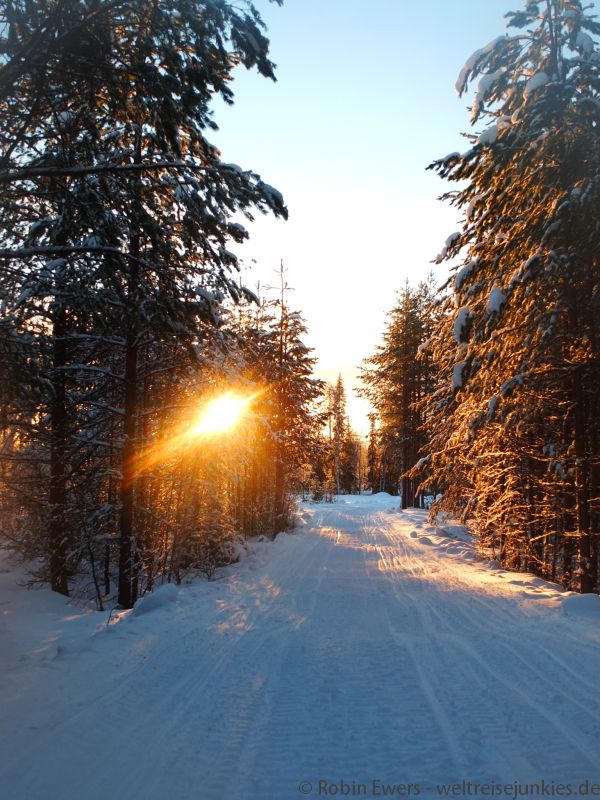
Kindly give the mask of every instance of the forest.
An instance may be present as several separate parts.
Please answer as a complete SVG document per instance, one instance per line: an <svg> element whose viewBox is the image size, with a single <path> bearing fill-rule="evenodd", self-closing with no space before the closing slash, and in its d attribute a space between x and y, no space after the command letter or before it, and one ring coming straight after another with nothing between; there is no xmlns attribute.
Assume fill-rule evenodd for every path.
<svg viewBox="0 0 600 800"><path fill-rule="evenodd" d="M521 10L507 11L502 0L368 0L0 0L0 794L8 800L283 800L298 798L520 798L600 796L600 24L600 0L516 0Z"/></svg>
<svg viewBox="0 0 600 800"><path fill-rule="evenodd" d="M544 14L534 1L508 16L509 33L471 55L455 86L460 95L475 86L470 123L487 127L467 135L468 149L434 161L429 167L455 186L441 198L462 213L463 227L448 238L428 281L401 289L385 323L382 343L362 365L362 393L372 408L368 445L351 429L342 377L331 386L314 376L318 354L306 345L307 323L291 303L283 263L276 289L247 288L237 253L256 214L288 218L283 195L250 169L223 162L207 136L217 129L211 105L215 96L233 104L233 73L241 67L275 79L264 25L253 3L158 0L154 2L4 1L0 47L0 187L0 500L2 545L31 565L30 585L47 584L56 592L126 609L153 587L194 572L211 577L218 567L235 560L239 537L274 536L293 527L297 496L317 503L364 491L399 494L402 508L425 508L466 521L481 547L509 569L531 572L583 593L598 591L600 500L599 282L600 58L594 42L600 27L577 0L550 0ZM230 434L202 423L202 416L227 396L236 400L245 420Z"/></svg>
<svg viewBox="0 0 600 800"><path fill-rule="evenodd" d="M449 236L436 262L452 261L452 274L437 293L406 287L388 318L383 343L365 367L366 391L375 409L371 451L384 486L402 481L403 505L412 504L418 491L427 491L433 500L432 513L449 512L468 522L483 548L490 548L504 567L531 572L584 593L598 590L600 502L599 396L600 294L598 255L598 58L592 37L600 32L600 25L576 2L549 2L543 14L540 3L527 2L523 11L507 14L510 35L501 36L473 54L464 65L455 88L461 96L472 83L477 86L471 110L471 124L487 123L481 134L469 134L469 150L452 153L430 165L444 179L459 185L441 198L464 212L464 226Z"/></svg>

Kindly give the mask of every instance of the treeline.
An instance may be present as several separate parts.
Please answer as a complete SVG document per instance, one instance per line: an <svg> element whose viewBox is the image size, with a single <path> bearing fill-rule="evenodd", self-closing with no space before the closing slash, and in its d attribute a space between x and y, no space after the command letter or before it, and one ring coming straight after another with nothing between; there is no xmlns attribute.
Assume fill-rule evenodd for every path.
<svg viewBox="0 0 600 800"><path fill-rule="evenodd" d="M114 595L124 609L159 580L179 580L188 568L211 574L215 567L235 557L234 533L273 535L290 524L291 497L320 432L321 418L313 406L323 387L311 377L314 360L302 340L305 330L301 316L288 307L285 294L266 302L240 286L238 260L229 247L248 238L241 221L257 212L288 217L282 196L253 172L224 162L205 134L215 128L210 109L215 94L232 103L232 70L241 65L274 79L261 19L253 4L203 1L34 2L0 2L4 28L0 36L0 372L0 523L2 540L37 565L34 578L65 594L93 589L100 607ZM239 435L217 438L191 436L202 402L232 388L253 398Z"/></svg>
<svg viewBox="0 0 600 800"><path fill-rule="evenodd" d="M360 493L366 486L366 473L365 456L363 443L358 435L352 428L347 411L347 400L345 386L340 374L335 384L326 384L320 407L322 427L317 438L317 445L311 454L302 490L306 500L334 502L336 495L353 494Z"/></svg>
<svg viewBox="0 0 600 800"><path fill-rule="evenodd" d="M422 403L433 391L435 371L423 346L432 333L436 314L434 281L431 277L414 289L407 285L398 298L398 302L388 315L382 343L365 363L361 371L362 387L360 394L369 399L372 409L367 458L367 483L372 492L384 491L401 497L402 507L422 506L425 501L425 493L419 490L419 480L408 472L416 463L426 445L426 431L424 426Z"/></svg>
<svg viewBox="0 0 600 800"><path fill-rule="evenodd" d="M413 365L404 363L402 350L392 351L391 341L402 312L393 312L383 349L372 359L367 378L369 390L374 394L381 454L391 438L399 460L391 478L401 473L435 498L434 511L457 513L468 519L485 547L492 548L505 567L530 571L586 593L598 589L600 502L600 370L599 366L600 278L600 55L597 39L600 27L577 0L550 0L542 5L528 1L524 10L507 16L514 35L501 36L471 56L456 83L460 95L478 80L471 108L472 124L490 120L482 133L469 135L470 148L435 162L431 167L458 186L444 197L465 214L461 230L449 237L438 261L458 259L456 271L432 316L425 314L422 347ZM429 364L431 384L420 401L414 375ZM421 449L403 458L407 429L416 438L406 446ZM392 354L393 370L385 361ZM392 435L385 434L392 419Z"/></svg>

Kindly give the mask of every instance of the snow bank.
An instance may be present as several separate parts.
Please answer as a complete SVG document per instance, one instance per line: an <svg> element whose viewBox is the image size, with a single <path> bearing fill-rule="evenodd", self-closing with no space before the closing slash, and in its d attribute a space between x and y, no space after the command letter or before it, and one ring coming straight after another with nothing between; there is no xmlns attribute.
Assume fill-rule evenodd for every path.
<svg viewBox="0 0 600 800"><path fill-rule="evenodd" d="M236 540L231 543L231 547L233 562L236 563L242 561L248 555L248 551L242 542Z"/></svg>
<svg viewBox="0 0 600 800"><path fill-rule="evenodd" d="M564 613L570 617L576 617L590 619L600 623L600 596L596 594L567 594L562 601L562 608Z"/></svg>
<svg viewBox="0 0 600 800"><path fill-rule="evenodd" d="M144 614L165 606L175 601L178 595L178 587L174 584L168 583L145 595L139 600L135 604L133 611L136 615Z"/></svg>
<svg viewBox="0 0 600 800"><path fill-rule="evenodd" d="M13 563L6 552L0 551L0 686L5 680L4 671L17 668L21 673L28 666L33 666L55 658L93 635L102 617L93 610L75 606L69 599L46 588L31 590L24 587L28 577L24 568Z"/></svg>

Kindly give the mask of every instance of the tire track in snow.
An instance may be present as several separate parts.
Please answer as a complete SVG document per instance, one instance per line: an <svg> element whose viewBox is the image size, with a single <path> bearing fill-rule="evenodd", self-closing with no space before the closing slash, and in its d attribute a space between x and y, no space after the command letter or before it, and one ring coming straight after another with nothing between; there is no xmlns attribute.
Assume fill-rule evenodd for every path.
<svg viewBox="0 0 600 800"><path fill-rule="evenodd" d="M133 616L93 642L94 652L67 652L47 669L38 669L39 686L11 704L11 720L4 725L7 749L15 740L13 763L0 781L12 800L57 800L61 797L122 800L142 794L147 800L238 797L244 800L286 800L297 797L300 780L420 780L424 783L461 779L506 781L580 777L594 779L600 756L600 706L595 697L585 698L600 670L599 643L577 639L584 629L551 610L529 611L520 604L524 593L476 562L462 560L410 537L413 529L435 536L416 514L390 514L392 498L352 498L319 508L308 531L278 539L263 555L230 571L226 580L183 588L176 603L143 617Z"/></svg>
<svg viewBox="0 0 600 800"><path fill-rule="evenodd" d="M512 630L503 624L499 630L496 625L490 631L490 603L480 603L479 599L471 598L468 615L454 606L451 619L439 611L440 604L429 602L430 611L436 616L439 622L447 631L457 635L461 632L475 628L489 639L490 635L496 640L501 641L503 648L511 652L513 659L521 662L526 671L531 671L542 682L561 700L568 704L577 705L582 713L597 725L600 721L600 701L593 696L595 690L590 683L582 680L580 675L576 675L564 662L558 659L543 645L541 651L546 659L550 658L561 666L561 670L568 670L575 682L570 681L568 692L560 688L560 675L554 675L555 680L551 680L544 671L544 665L536 668L531 661L539 661L541 653L537 647L529 650L527 656L529 660L525 660L514 645L514 625L517 618L513 617ZM401 536L394 539L398 550L405 548L407 540ZM532 626L536 639L545 634ZM523 683L539 690L538 681ZM433 586L429 595L435 595ZM413 569L413 575L417 577L417 571ZM544 698L540 698L540 703L545 703ZM584 653L582 648L582 662ZM523 616L521 612L521 624ZM594 710L589 706L595 706Z"/></svg>
<svg viewBox="0 0 600 800"><path fill-rule="evenodd" d="M489 721L503 715L508 725L502 729L512 729L515 734L521 726L519 722L524 718L531 724L532 715L538 717L537 731L544 730L541 764L562 765L563 770L582 758L589 764L587 775L596 766L598 758L598 738L600 734L597 716L586 707L582 709L595 723L588 738L580 736L577 725L570 728L564 725L558 716L545 709L546 701L542 698L533 701L520 685L537 687L536 679L541 675L520 656L516 659L527 668L524 675L513 670L510 682L497 670L490 666L492 653L497 654L494 650L494 615L490 612L491 604L487 601L480 603L478 594L471 592L469 612L472 618L479 615L478 606L483 606L488 619L485 641L487 657L481 656L464 635L474 628L469 625L469 616L463 613L461 626L457 626L454 619L457 604L451 604L452 622L444 612L446 604L434 600L441 597L439 587L429 579L428 591L422 592L415 604L420 611L426 606L448 633L445 643L446 649L451 642L463 652L463 659L456 651L452 660L453 665L463 664L465 652L492 680L495 691L503 695L503 700L499 697L479 697L479 702L470 703L475 714L487 705L489 711L481 720L484 724L483 730L489 727ZM422 578L424 563L421 554L410 551L411 538L396 535L393 539L398 551L405 555L396 557L416 579ZM524 780L540 774L538 766L536 772L531 762L516 753L509 740L497 738L498 726L494 726L494 742L503 741L502 749L505 758L517 768L519 776ZM528 729L527 735L521 735L523 752L530 752L536 748ZM518 610L512 614L516 627L530 626L522 611ZM514 659L517 655L515 648L504 645L504 649L509 650ZM568 693L558 689L565 702L570 699ZM565 739L572 747L565 756ZM481 633L479 620L475 619L475 628ZM482 689L486 688L485 682L477 681ZM594 752L591 751L589 742L594 742ZM556 686L560 688L560 675L558 679ZM519 709L519 715L515 714L514 709ZM477 677L477 670L473 670L473 675ZM506 658L498 659L506 663Z"/></svg>

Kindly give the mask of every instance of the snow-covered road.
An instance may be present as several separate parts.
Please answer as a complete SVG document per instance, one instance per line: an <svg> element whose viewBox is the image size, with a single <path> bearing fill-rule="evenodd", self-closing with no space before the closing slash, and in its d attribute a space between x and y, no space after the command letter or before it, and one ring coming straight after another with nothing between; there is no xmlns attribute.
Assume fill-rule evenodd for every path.
<svg viewBox="0 0 600 800"><path fill-rule="evenodd" d="M4 601L5 623L0 641L9 654L1 676L0 793L9 800L255 800L285 800L302 797L384 796L383 784L397 786L393 796L438 797L441 782L571 784L575 794L583 781L600 785L600 615L598 598L572 597L537 579L492 568L474 557L470 545L429 526L423 511L396 512L392 497L341 498L336 504L315 506L306 528L261 547L217 581L182 588L170 602L97 628L98 616L65 614L60 599L49 609L29 609L23 619L37 619L37 642L18 639L18 591Z"/></svg>

